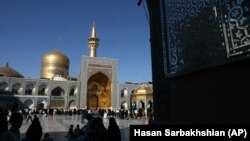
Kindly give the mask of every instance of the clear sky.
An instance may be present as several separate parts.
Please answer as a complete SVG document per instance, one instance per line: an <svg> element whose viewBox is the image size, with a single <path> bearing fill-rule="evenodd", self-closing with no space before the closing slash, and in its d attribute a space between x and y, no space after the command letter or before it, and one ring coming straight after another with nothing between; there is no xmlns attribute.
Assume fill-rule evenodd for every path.
<svg viewBox="0 0 250 141"><path fill-rule="evenodd" d="M69 57L70 61L70 67L69 72L70 76L76 76L80 73L81 59L83 55L87 56L89 52L87 45L87 39L89 36L93 22L95 22L98 36L100 41L99 47L97 51L97 56L118 59L118 80L120 83L127 82L143 82L152 81L151 61L150 44L149 40L150 36L149 25L143 7L137 7L137 0L0 0L0 65L2 66L7 62L9 62L10 67L14 68L26 77L39 78L40 74L41 60L44 55L49 52L56 49L56 45L59 35L60 41L59 50Z"/></svg>

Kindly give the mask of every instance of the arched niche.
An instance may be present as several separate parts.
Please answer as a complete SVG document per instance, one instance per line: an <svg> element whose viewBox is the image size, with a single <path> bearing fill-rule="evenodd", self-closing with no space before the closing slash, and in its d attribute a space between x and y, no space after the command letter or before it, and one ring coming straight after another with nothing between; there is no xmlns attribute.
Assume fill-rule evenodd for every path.
<svg viewBox="0 0 250 141"><path fill-rule="evenodd" d="M87 86L87 106L92 109L97 108L110 108L111 106L111 99L112 95L111 90L111 82L109 78L103 73L102 72L98 72L94 74L88 79Z"/></svg>
<svg viewBox="0 0 250 141"><path fill-rule="evenodd" d="M54 88L51 92L51 96L64 96L64 91L61 87L58 87Z"/></svg>
<svg viewBox="0 0 250 141"><path fill-rule="evenodd" d="M28 99L24 101L25 108L26 107L29 109L33 109L34 107L34 102L30 99Z"/></svg>
<svg viewBox="0 0 250 141"><path fill-rule="evenodd" d="M43 95L48 95L48 88L47 84L41 84L40 86L39 84L38 91L38 95L45 96Z"/></svg>
<svg viewBox="0 0 250 141"><path fill-rule="evenodd" d="M27 85L26 83L25 91L25 95L32 95L34 93L35 89L35 85L32 83L28 83Z"/></svg>
<svg viewBox="0 0 250 141"><path fill-rule="evenodd" d="M12 86L12 88L11 92L14 94L21 94L22 88L21 87L21 83L17 82L18 83L14 83Z"/></svg>
<svg viewBox="0 0 250 141"><path fill-rule="evenodd" d="M78 91L76 87L75 86L71 86L73 87L70 87L69 94L69 96L76 96L77 95L77 91Z"/></svg>
<svg viewBox="0 0 250 141"><path fill-rule="evenodd" d="M9 87L7 83L3 81L4 82L0 82L0 92L4 92L8 91Z"/></svg>
<svg viewBox="0 0 250 141"><path fill-rule="evenodd" d="M37 102L37 110L41 109L41 110L45 108L47 108L47 100L43 99L39 99Z"/></svg>
<svg viewBox="0 0 250 141"><path fill-rule="evenodd" d="M121 98L127 97L128 95L128 90L125 88L124 87L121 91Z"/></svg>
<svg viewBox="0 0 250 141"><path fill-rule="evenodd" d="M127 101L122 101L121 104L121 109L128 109L128 105Z"/></svg>
<svg viewBox="0 0 250 141"><path fill-rule="evenodd" d="M71 100L68 104L69 109L72 109L77 108L76 101L75 100Z"/></svg>

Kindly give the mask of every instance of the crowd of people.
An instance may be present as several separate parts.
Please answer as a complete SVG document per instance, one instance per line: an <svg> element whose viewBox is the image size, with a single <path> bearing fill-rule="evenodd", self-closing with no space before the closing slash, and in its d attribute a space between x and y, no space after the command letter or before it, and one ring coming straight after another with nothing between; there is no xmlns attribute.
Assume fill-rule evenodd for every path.
<svg viewBox="0 0 250 141"><path fill-rule="evenodd" d="M93 117L92 114L87 114L87 120L88 120L87 124L80 129L79 125L78 123L75 129L73 125L71 125L67 134L66 137L75 139L77 141L106 141L108 140L121 141L121 134L119 126L118 126L114 117L110 117L109 120L109 125L107 129L106 128L103 123L103 121L101 117Z"/></svg>
<svg viewBox="0 0 250 141"><path fill-rule="evenodd" d="M68 116L76 115L80 115L84 117L86 117L87 114L90 113L95 116L99 116L103 118L113 117L121 119L141 119L142 117L150 115L152 112L153 114L153 109L151 108L149 108L145 110L141 108L137 109L127 109L123 108L119 109L100 109L102 108L94 109L55 109L51 108L49 109L32 110L26 109L22 109L21 111L26 119L29 120L30 120L30 115L32 114L36 114L43 115L47 117L49 115L53 116L58 115L70 115ZM27 118L28 116L28 119Z"/></svg>
<svg viewBox="0 0 250 141"><path fill-rule="evenodd" d="M51 141L55 140L48 134L50 133L44 133L38 117L37 117L36 113L34 114L30 111L28 115L22 113L20 109L18 109L18 103L14 104L10 110L0 110L0 141ZM121 141L121 133L119 128L116 122L116 119L112 116L109 117L109 123L108 128L105 127L103 121L103 117L100 116L90 112L90 113L86 112L85 115L82 112L82 117L87 119L88 122L87 122L81 129L79 124L77 124L75 128L71 125L67 134L66 133L66 137L77 141L105 141L109 139L110 140L111 139L117 141ZM20 136L20 129L22 125L25 120L26 120L26 122L32 121L26 132L24 137L22 139ZM45 135L42 139L43 133Z"/></svg>
<svg viewBox="0 0 250 141"><path fill-rule="evenodd" d="M27 131L24 138L21 139L20 136L20 129L23 123L24 117L19 108L18 107L18 103L14 103L10 110L12 112L8 112L8 110L0 110L1 124L0 127L1 132L0 133L0 141L40 141L42 137L43 132L42 131L42 127L39 120L37 116L35 114L33 119L31 119L32 122L27 130ZM10 123L10 128L8 128L8 127Z"/></svg>

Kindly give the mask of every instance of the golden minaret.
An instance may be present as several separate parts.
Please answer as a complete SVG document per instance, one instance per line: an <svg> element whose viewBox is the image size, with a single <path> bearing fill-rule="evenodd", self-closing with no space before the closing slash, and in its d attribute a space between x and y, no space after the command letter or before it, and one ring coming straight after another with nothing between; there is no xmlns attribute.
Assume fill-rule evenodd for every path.
<svg viewBox="0 0 250 141"><path fill-rule="evenodd" d="M96 49L98 48L99 42L99 38L97 38L96 33L96 28L95 23L93 23L93 27L92 28L90 37L88 39L88 46L90 49L89 56L92 57L96 57Z"/></svg>

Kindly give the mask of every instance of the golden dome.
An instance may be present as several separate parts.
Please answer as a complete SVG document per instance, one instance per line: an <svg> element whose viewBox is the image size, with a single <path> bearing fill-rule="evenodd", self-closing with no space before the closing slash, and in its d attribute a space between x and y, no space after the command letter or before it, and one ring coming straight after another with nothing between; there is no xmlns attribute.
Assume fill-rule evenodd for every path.
<svg viewBox="0 0 250 141"><path fill-rule="evenodd" d="M22 75L14 69L10 67L9 66L7 62L6 65L2 67L0 67L0 76L7 77L12 77L23 78L23 75Z"/></svg>
<svg viewBox="0 0 250 141"><path fill-rule="evenodd" d="M135 94L152 94L153 90L152 92L152 87L146 84L142 84L135 89Z"/></svg>
<svg viewBox="0 0 250 141"><path fill-rule="evenodd" d="M52 51L48 53L45 55L44 56L42 60L42 63L55 63L68 65L69 63L69 58L61 52L57 50L53 50L55 51Z"/></svg>
<svg viewBox="0 0 250 141"><path fill-rule="evenodd" d="M56 76L61 76L59 77L67 78L68 76L69 69L69 65L70 61L68 57L61 52L57 50L53 50L55 51L52 51L43 56L42 61L41 69L41 73L40 77L42 78L51 79Z"/></svg>

